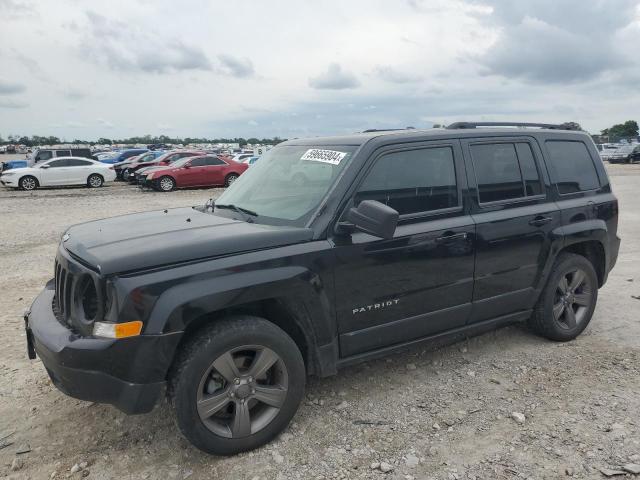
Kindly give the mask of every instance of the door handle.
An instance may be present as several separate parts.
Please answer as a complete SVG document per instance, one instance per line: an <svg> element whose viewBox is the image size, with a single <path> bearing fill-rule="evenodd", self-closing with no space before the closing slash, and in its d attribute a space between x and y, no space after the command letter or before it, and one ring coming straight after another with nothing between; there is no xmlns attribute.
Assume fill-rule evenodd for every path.
<svg viewBox="0 0 640 480"><path fill-rule="evenodd" d="M434 240L438 243L446 243L458 240L466 240L467 238L467 234L468 233L464 232L463 233L451 234L446 234L440 237L438 237Z"/></svg>
<svg viewBox="0 0 640 480"><path fill-rule="evenodd" d="M533 220L529 221L529 225L540 227L552 221L553 219L552 217L536 216Z"/></svg>

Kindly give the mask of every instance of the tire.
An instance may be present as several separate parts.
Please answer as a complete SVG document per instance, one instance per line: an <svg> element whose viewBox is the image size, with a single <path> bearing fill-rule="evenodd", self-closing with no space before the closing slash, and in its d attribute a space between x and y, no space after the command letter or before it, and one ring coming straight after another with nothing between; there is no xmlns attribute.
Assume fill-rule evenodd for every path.
<svg viewBox="0 0 640 480"><path fill-rule="evenodd" d="M540 335L554 341L565 342L575 339L588 325L592 317L596 305L598 293L598 281L596 272L591 262L586 258L580 255L569 253L561 253L556 260L544 289L529 321L531 328ZM576 277L577 271L581 274Z"/></svg>
<svg viewBox="0 0 640 480"><path fill-rule="evenodd" d="M169 192L174 190L176 186L176 182L175 181L172 177L168 176L164 176L157 180L157 186L159 190L165 192Z"/></svg>
<svg viewBox="0 0 640 480"><path fill-rule="evenodd" d="M120 179L124 181L128 181L129 174L130 172L128 168L126 168L121 172L120 177Z"/></svg>
<svg viewBox="0 0 640 480"><path fill-rule="evenodd" d="M228 187L236 181L239 177L239 175L234 173L231 173L230 175L229 173L225 179L225 186Z"/></svg>
<svg viewBox="0 0 640 480"><path fill-rule="evenodd" d="M99 188L103 186L104 182L104 180L102 176L98 174L92 174L88 177L87 182L87 186L90 188Z"/></svg>
<svg viewBox="0 0 640 480"><path fill-rule="evenodd" d="M264 319L246 315L227 318L199 330L189 342L180 350L169 379L169 398L175 409L177 424L182 433L194 446L207 453L219 455L231 455L259 447L267 443L286 428L296 412L304 394L306 375L302 356L295 342L280 328ZM202 412L207 400L214 403L215 413L198 413L198 400ZM236 412L246 409L249 415L237 417ZM263 403L262 396L273 404ZM249 375L257 373L258 380ZM275 363L266 368L275 357ZM255 357L250 355L251 350L255 352ZM231 358L234 363L224 362ZM248 419L242 423L238 418ZM264 363L259 359L270 359ZM226 373L222 374L216 368Z"/></svg>
<svg viewBox="0 0 640 480"><path fill-rule="evenodd" d="M28 175L23 177L19 180L19 187L21 190L30 191L35 190L39 185L37 179L32 176Z"/></svg>

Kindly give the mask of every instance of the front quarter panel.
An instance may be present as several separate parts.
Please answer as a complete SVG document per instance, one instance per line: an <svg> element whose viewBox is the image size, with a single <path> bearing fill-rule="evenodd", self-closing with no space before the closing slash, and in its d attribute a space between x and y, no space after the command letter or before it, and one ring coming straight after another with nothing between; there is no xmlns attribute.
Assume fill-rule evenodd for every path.
<svg viewBox="0 0 640 480"><path fill-rule="evenodd" d="M330 243L325 240L304 243L257 251L114 278L112 281L121 305L117 308L119 321L143 320L145 334L156 334L182 332L194 321L210 314L268 299L276 299L286 304L296 306L296 318L307 339L317 346L333 342L336 332L333 304L333 254Z"/></svg>

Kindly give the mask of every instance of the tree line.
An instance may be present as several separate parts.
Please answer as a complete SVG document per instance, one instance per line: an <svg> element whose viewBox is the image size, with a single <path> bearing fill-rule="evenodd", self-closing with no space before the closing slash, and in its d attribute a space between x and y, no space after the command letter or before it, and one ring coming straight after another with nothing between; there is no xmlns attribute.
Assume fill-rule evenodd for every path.
<svg viewBox="0 0 640 480"><path fill-rule="evenodd" d="M98 144L106 146L116 144L125 144L129 145L140 144L172 144L221 143L228 144L233 143L237 143L241 145L251 144L274 145L282 142L286 140L278 137L260 139L255 137L247 138L240 137L230 138L208 138L188 137L182 138L163 135L157 136L146 135L120 139L113 139L101 137L97 141L93 140L74 139L73 141L62 141L59 137L53 136L40 136L36 135L30 136L9 135L6 140L0 136L0 144L4 145L11 144L25 145L29 147L47 145L54 145L63 143L78 144Z"/></svg>

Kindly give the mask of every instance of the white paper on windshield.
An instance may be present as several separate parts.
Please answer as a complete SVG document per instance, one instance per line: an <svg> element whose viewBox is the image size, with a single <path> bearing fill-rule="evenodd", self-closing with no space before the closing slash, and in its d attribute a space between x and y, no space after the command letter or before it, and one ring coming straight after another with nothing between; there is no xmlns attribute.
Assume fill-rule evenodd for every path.
<svg viewBox="0 0 640 480"><path fill-rule="evenodd" d="M306 161L313 161L325 163L333 165L338 165L341 161L347 154L346 152L342 152L330 150L316 149L308 149L301 158L301 160Z"/></svg>

